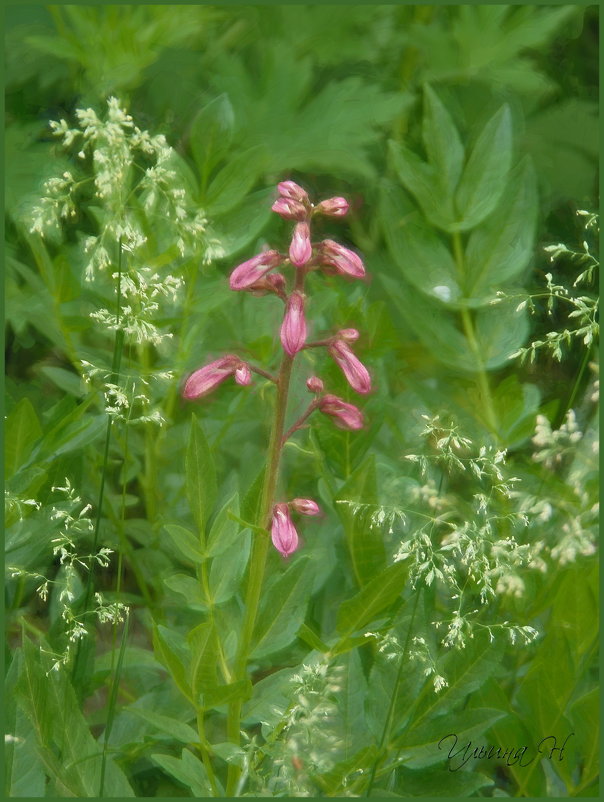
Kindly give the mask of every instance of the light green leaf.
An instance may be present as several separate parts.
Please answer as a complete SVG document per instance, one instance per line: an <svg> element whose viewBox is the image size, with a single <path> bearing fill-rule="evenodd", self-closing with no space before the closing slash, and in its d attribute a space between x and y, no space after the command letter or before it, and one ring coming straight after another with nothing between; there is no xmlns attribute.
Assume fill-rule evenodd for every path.
<svg viewBox="0 0 604 802"><path fill-rule="evenodd" d="M204 561L205 556L199 548L199 542L191 532L183 527L171 524L166 524L164 528L181 555L188 561L196 565L200 564Z"/></svg>
<svg viewBox="0 0 604 802"><path fill-rule="evenodd" d="M161 714L159 714L142 707L129 706L124 710L143 719L164 735L170 736L175 740L186 744L199 742L199 735L192 727L185 723L171 717Z"/></svg>
<svg viewBox="0 0 604 802"><path fill-rule="evenodd" d="M152 754L151 758L156 764L179 782L191 790L194 797L209 798L214 795L203 763L187 749L183 749L180 759L168 755Z"/></svg>
<svg viewBox="0 0 604 802"><path fill-rule="evenodd" d="M192 121L190 132L190 144L192 152L202 178L202 185L213 167L226 156L230 148L234 130L235 118L233 107L227 95L223 93L211 101L200 110Z"/></svg>
<svg viewBox="0 0 604 802"><path fill-rule="evenodd" d="M223 551L212 560L209 578L209 586L212 602L217 605L222 604L232 598L237 592L248 562L250 551L252 534L248 531L244 531L239 534L236 546Z"/></svg>
<svg viewBox="0 0 604 802"><path fill-rule="evenodd" d="M313 576L310 570L307 558L302 557L297 559L274 583L268 590L261 605L253 638L252 657L260 658L284 648L293 640L305 617L307 603L312 588Z"/></svg>
<svg viewBox="0 0 604 802"><path fill-rule="evenodd" d="M201 694L201 704L206 709L219 707L223 705L239 699L244 701L250 698L252 694L252 685L250 679L245 679L225 685L218 685L209 689Z"/></svg>
<svg viewBox="0 0 604 802"><path fill-rule="evenodd" d="M202 201L210 217L228 212L243 201L256 182L263 171L267 160L266 150L263 145L258 145L238 153L222 168L211 182Z"/></svg>
<svg viewBox="0 0 604 802"><path fill-rule="evenodd" d="M494 370L509 364L510 360L510 355L525 343L529 331L528 314L527 310L515 311L515 302L511 301L480 309L476 312L475 322L476 338L485 369Z"/></svg>
<svg viewBox="0 0 604 802"><path fill-rule="evenodd" d="M239 516L239 497L236 492L223 506L216 516L210 528L207 539L207 546L206 550L209 557L214 557L230 549L237 541L239 537L243 537L243 532L241 532L241 526L237 521L233 519L232 515Z"/></svg>
<svg viewBox="0 0 604 802"><path fill-rule="evenodd" d="M504 105L486 124L475 144L463 173L456 196L456 204L459 220L450 230L465 231L470 230L483 221L496 207L506 186L507 175L511 165L512 149L512 124L511 113L508 106Z"/></svg>
<svg viewBox="0 0 604 802"><path fill-rule="evenodd" d="M520 275L527 267L533 254L536 220L538 207L535 174L530 160L526 157L512 173L504 197L494 213L470 235L465 254L465 295L470 296L490 296L506 282Z"/></svg>
<svg viewBox="0 0 604 802"><path fill-rule="evenodd" d="M408 566L402 562L396 562L389 566L368 582L358 594L351 599L341 604L337 616L337 629L339 633L347 636L367 625L379 614L386 610L400 595L404 587L408 572Z"/></svg>
<svg viewBox="0 0 604 802"><path fill-rule="evenodd" d="M217 683L216 676L218 657L218 647L216 630L213 621L203 623L194 628L187 637L191 652L191 659L189 669L189 683L192 690L194 700L199 703L203 695L214 689Z"/></svg>
<svg viewBox="0 0 604 802"><path fill-rule="evenodd" d="M430 86L426 84L424 92L423 138L430 164L436 169L436 173L441 179L443 188L451 200L460 176L464 160L464 148L462 144L456 127L448 111L438 96Z"/></svg>
<svg viewBox="0 0 604 802"><path fill-rule="evenodd" d="M5 474L8 479L14 475L19 467L25 462L36 440L42 436L42 429L34 408L28 398L24 397L17 404L6 419L5 430Z"/></svg>
<svg viewBox="0 0 604 802"><path fill-rule="evenodd" d="M575 735L575 753L581 756L581 778L580 785L587 787L598 777L599 770L600 718L599 714L600 706L599 688L594 688L593 690L583 695L573 703L569 711Z"/></svg>
<svg viewBox="0 0 604 802"><path fill-rule="evenodd" d="M193 414L191 420L190 437L185 459L185 472L187 496L194 519L198 528L200 541L203 547L205 543L205 525L213 509L217 492L216 477L213 457L201 425Z"/></svg>
<svg viewBox="0 0 604 802"><path fill-rule="evenodd" d="M163 579L163 583L171 590L181 595L186 599L187 605L195 605L207 610L207 605L206 600L201 590L199 581L188 575L180 573L177 573Z"/></svg>
<svg viewBox="0 0 604 802"><path fill-rule="evenodd" d="M186 666L190 663L190 650L186 642L173 631L162 625L153 624L153 645L155 653L158 659L168 670L178 688L188 700L192 701L191 687L188 679Z"/></svg>

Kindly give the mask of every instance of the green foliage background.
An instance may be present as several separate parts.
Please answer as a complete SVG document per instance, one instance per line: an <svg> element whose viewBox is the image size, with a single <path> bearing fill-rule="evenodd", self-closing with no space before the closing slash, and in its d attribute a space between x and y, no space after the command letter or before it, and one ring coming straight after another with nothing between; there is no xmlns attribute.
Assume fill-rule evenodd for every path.
<svg viewBox="0 0 604 802"><path fill-rule="evenodd" d="M588 444L595 435L590 371L594 345L572 337L561 361L546 353L523 367L509 355L548 332L570 325L562 308L517 311L519 298L540 292L551 266L542 246L583 240L575 211L597 207L597 6L438 5L277 6L9 6L6 17L6 158L7 488L16 505L8 508L7 563L26 572L7 581L9 726L8 796L97 796L140 796L219 795L228 765L243 766L249 795L510 796L597 796L596 557L587 550L567 562L548 559L545 572L523 570L524 596L498 595L465 649L445 649L431 621L446 618L450 596L431 582L410 585L408 563L391 561L410 519L432 511L420 500L425 481L406 456L425 452L422 415L453 419L474 445L508 450L508 476L519 477L523 499L552 505L551 518L532 518L523 538L555 548L570 520L586 521L596 496L596 466ZM237 352L264 366L274 366L280 310L275 302L229 293L227 273L266 244L284 249L290 228L270 211L276 183L288 177L301 183L315 199L341 194L351 201L351 216L319 230L361 252L371 281L360 284L313 280L312 327L317 336L352 325L362 332L357 351L372 373L376 389L362 406L370 425L362 432L343 432L320 420L287 450L282 495L317 498L327 514L304 529L304 546L288 565L272 553L255 639L251 684L220 682L216 665L234 651L250 543L255 534L232 519L253 520L268 431L269 391L226 386L192 411L177 395L182 376L224 352ZM75 110L91 106L101 115L113 94L143 129L164 134L176 152L172 165L195 208L204 210L223 256L203 262L205 242L179 256L169 220L140 219L148 240L144 263L185 279L183 306L162 308L158 325L175 336L158 347L125 342L121 369L135 378L170 369L176 378L149 393L167 425L114 426L105 459L107 423L102 394L82 382L82 359L111 371L115 334L90 321L90 312L113 301L112 284L87 285L81 243L101 220L90 196L62 231L41 239L29 226L44 180L78 164L49 132L48 120L74 120ZM97 504L101 474L106 480L103 514L94 522L99 539L120 557L106 570L95 569L94 588L132 607L128 628L100 629L81 649L77 671L49 669L66 644L59 596L67 580L50 543L58 531L55 491L68 477L83 503ZM294 703L291 677L328 655L339 680L327 695L334 740L314 744L334 759L322 766L301 733L320 731L309 716L283 724ZM450 772L437 741L451 731L464 742L518 748L575 732L566 761L536 761L528 768L472 759L464 771ZM428 478L453 520L478 521L473 497L485 488L467 474L431 461ZM549 469L533 459L535 418L541 412L558 430L572 406L584 437ZM408 661L411 638L422 637L448 686L436 694L420 663ZM223 712L234 698L242 699L250 744L227 744ZM487 629L508 620L540 631L536 642L512 647L503 637L490 644ZM314 368L345 400L354 400L337 368L309 357L297 380ZM204 710L215 783L199 758L195 704ZM405 648L403 669L363 633L393 634ZM514 533L503 501L491 510L500 538ZM572 288L576 264L557 261L555 281ZM56 580L47 604L36 596L37 576ZM89 595L85 570L72 588L76 605ZM72 531L82 555L91 553L91 531ZM207 593L200 587L201 565L207 566Z"/></svg>

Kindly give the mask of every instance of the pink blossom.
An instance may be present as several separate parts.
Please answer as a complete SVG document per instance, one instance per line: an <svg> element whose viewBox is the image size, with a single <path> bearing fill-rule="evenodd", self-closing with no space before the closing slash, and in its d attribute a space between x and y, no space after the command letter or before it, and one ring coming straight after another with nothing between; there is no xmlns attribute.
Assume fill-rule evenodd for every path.
<svg viewBox="0 0 604 802"><path fill-rule="evenodd" d="M285 181L279 183L277 187L280 196L286 199L296 201L303 204L309 204L309 198L307 192L298 184L292 181Z"/></svg>
<svg viewBox="0 0 604 802"><path fill-rule="evenodd" d="M319 393L323 391L324 387L323 381L319 377L313 376L307 380L306 385L309 391L313 393Z"/></svg>
<svg viewBox="0 0 604 802"><path fill-rule="evenodd" d="M267 274L271 270L279 265L283 260L280 254L274 250L268 250L250 259L236 267L231 274L229 283L231 289L236 291L248 289Z"/></svg>
<svg viewBox="0 0 604 802"><path fill-rule="evenodd" d="M283 347L287 354L292 357L303 348L306 341L307 330L304 312L304 297L299 291L293 291L288 299L285 314L281 328L280 336Z"/></svg>
<svg viewBox="0 0 604 802"><path fill-rule="evenodd" d="M365 276L365 269L363 263L358 255L353 251L332 240L325 240L319 244L319 256L321 263L333 269L337 274L349 276L353 278L361 278Z"/></svg>
<svg viewBox="0 0 604 802"><path fill-rule="evenodd" d="M317 207L316 210L324 215L338 217L345 216L349 209L349 203L342 197L333 197L320 202Z"/></svg>
<svg viewBox="0 0 604 802"><path fill-rule="evenodd" d="M273 273L264 276L246 288L250 293L256 296L263 296L269 293L274 293L285 300L285 295L284 291L285 285L285 277L280 273Z"/></svg>
<svg viewBox="0 0 604 802"><path fill-rule="evenodd" d="M182 392L184 399L191 400L203 397L213 390L227 378L232 375L244 364L240 358L234 355L226 355L193 372L188 378Z"/></svg>
<svg viewBox="0 0 604 802"><path fill-rule="evenodd" d="M319 407L320 411L335 418L335 424L341 428L355 430L362 428L364 424L364 420L362 412L355 406L346 402L334 395L327 394L320 400Z"/></svg>
<svg viewBox="0 0 604 802"><path fill-rule="evenodd" d="M312 253L312 249L310 237L310 229L307 222L298 222L295 228L289 250L289 256L292 263L297 267L302 267L311 257Z"/></svg>
<svg viewBox="0 0 604 802"><path fill-rule="evenodd" d="M274 203L271 209L285 219L303 221L307 215L307 210L305 206L297 201L286 198L279 198Z"/></svg>
<svg viewBox="0 0 604 802"><path fill-rule="evenodd" d="M239 385L245 386L251 384L251 370L249 364L243 361L236 370L234 374L235 380Z"/></svg>
<svg viewBox="0 0 604 802"><path fill-rule="evenodd" d="M294 498L290 503L291 508L302 515L313 516L320 514L320 509L318 505L313 499Z"/></svg>
<svg viewBox="0 0 604 802"><path fill-rule="evenodd" d="M271 532L271 537L274 547L286 558L298 548L299 541L297 532L291 520L288 504L284 503L274 505L273 510Z"/></svg>
<svg viewBox="0 0 604 802"><path fill-rule="evenodd" d="M329 347L329 352L342 370L347 380L353 389L358 393L365 394L371 392L371 378L366 368L354 354L345 340L335 340Z"/></svg>

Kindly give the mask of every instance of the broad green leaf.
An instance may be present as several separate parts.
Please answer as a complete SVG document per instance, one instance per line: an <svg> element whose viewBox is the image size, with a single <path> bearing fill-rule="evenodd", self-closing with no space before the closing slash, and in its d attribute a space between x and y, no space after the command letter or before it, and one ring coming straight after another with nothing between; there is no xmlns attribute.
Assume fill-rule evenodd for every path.
<svg viewBox="0 0 604 802"><path fill-rule="evenodd" d="M203 763L187 749L182 749L181 758L156 753L151 755L152 760L169 775L191 790L194 797L209 798L214 795Z"/></svg>
<svg viewBox="0 0 604 802"><path fill-rule="evenodd" d="M243 767L244 760L246 754L243 749L230 742L222 742L224 743L211 744L210 749L211 753L217 756L225 762L230 763Z"/></svg>
<svg viewBox="0 0 604 802"><path fill-rule="evenodd" d="M224 253L224 258L229 259L251 243L257 238L268 223L271 216L271 204L274 192L272 188L255 192L247 196L244 202L224 215L218 216L212 222L212 232L219 241Z"/></svg>
<svg viewBox="0 0 604 802"><path fill-rule="evenodd" d="M465 252L465 272L464 287L466 295L479 297L491 295L506 282L519 276L527 267L533 255L536 220L538 207L535 174L530 160L526 158L513 170L503 199L493 214L471 233Z"/></svg>
<svg viewBox="0 0 604 802"><path fill-rule="evenodd" d="M569 711L570 717L575 735L575 753L580 756L581 764L581 773L580 786L588 787L598 776L599 770L600 719L599 714L600 709L599 688L594 688L593 690L583 695L573 703Z"/></svg>
<svg viewBox="0 0 604 802"><path fill-rule="evenodd" d="M234 155L212 180L203 199L203 204L210 216L219 215L228 212L242 202L253 187L264 169L267 160L265 147L261 145L257 145Z"/></svg>
<svg viewBox="0 0 604 802"><path fill-rule="evenodd" d="M293 640L305 617L307 604L312 586L313 578L307 558L301 557L296 560L274 583L268 590L261 605L252 642L251 656L257 658L264 657L285 647Z"/></svg>
<svg viewBox="0 0 604 802"><path fill-rule="evenodd" d="M17 404L8 416L5 425L5 475L10 478L26 460L35 441L42 436L42 429L37 415L33 406L28 398L24 397Z"/></svg>
<svg viewBox="0 0 604 802"><path fill-rule="evenodd" d="M368 519L372 507L363 508L362 504L373 505L377 502L377 481L374 455L370 455L364 461L352 474L339 490L334 500L336 509L343 524L356 581L362 588L385 564L385 552L380 532L371 528ZM355 505L361 505L358 510Z"/></svg>
<svg viewBox="0 0 604 802"><path fill-rule="evenodd" d="M126 710L130 713L140 717L146 721L164 735L171 737L175 740L186 744L199 742L199 735L192 727L185 723L165 715L157 713L142 707L129 706Z"/></svg>
<svg viewBox="0 0 604 802"><path fill-rule="evenodd" d="M191 420L190 437L185 459L185 472L187 496L194 519L198 528L200 541L203 549L205 542L205 525L213 510L217 492L215 467L211 451L201 425L193 414Z"/></svg>
<svg viewBox="0 0 604 802"><path fill-rule="evenodd" d="M252 685L250 679L245 679L225 685L217 685L202 693L200 698L202 706L206 709L218 707L236 700L240 700L244 701L250 698L252 694Z"/></svg>
<svg viewBox="0 0 604 802"><path fill-rule="evenodd" d="M232 598L238 590L249 559L252 534L248 531L243 531L237 536L238 540L234 545L213 558L209 576L209 586L212 603L217 605L222 604Z"/></svg>
<svg viewBox="0 0 604 802"><path fill-rule="evenodd" d="M512 374L498 384L493 394L493 401L499 426L499 432L502 440L509 449L516 447L534 434L535 417L539 407L540 395L539 388L534 384L520 384L516 374Z"/></svg>
<svg viewBox="0 0 604 802"><path fill-rule="evenodd" d="M340 605L337 617L337 630L344 635L349 635L367 625L379 614L383 612L398 599L404 587L408 572L408 566L403 562L396 562L389 566L371 579L356 596Z"/></svg>
<svg viewBox="0 0 604 802"><path fill-rule="evenodd" d="M190 662L190 650L185 641L165 626L154 624L153 629L153 644L155 653L159 661L167 668L175 683L186 698L192 701L192 692L186 669Z"/></svg>
<svg viewBox="0 0 604 802"><path fill-rule="evenodd" d="M23 664L15 689L20 704L32 723L38 740L39 753L51 777L62 787L69 790L74 796L98 797L100 792L102 749L93 737L82 714L75 694L65 671L52 671L52 659L42 654L40 648L25 638L23 646ZM111 756L106 755L104 794L109 797L133 797L134 793L122 771ZM56 759L55 750L61 751L61 760ZM44 643L44 649L48 652L48 648Z"/></svg>
<svg viewBox="0 0 604 802"><path fill-rule="evenodd" d="M512 149L512 122L510 108L505 104L486 124L479 136L470 155L459 184L456 196L456 207L459 217L457 224L449 230L466 231L472 229L484 220L496 207L506 187L507 175L511 165Z"/></svg>
<svg viewBox="0 0 604 802"><path fill-rule="evenodd" d="M232 548L239 538L243 538L243 532L241 532L241 526L231 515L239 516L239 498L236 492L223 506L216 516L211 526L208 534L206 550L209 557L214 557Z"/></svg>
<svg viewBox="0 0 604 802"><path fill-rule="evenodd" d="M83 381L80 376L73 372L54 366L42 366L39 371L55 384L55 385L65 392L77 398L81 398L87 392Z"/></svg>
<svg viewBox="0 0 604 802"><path fill-rule="evenodd" d="M301 666L296 665L290 668L280 669L267 676L254 684L252 698L243 705L242 721L254 724L265 723L272 729L281 719L291 701L292 685L292 677L299 672ZM305 659L305 664L308 664L308 655Z"/></svg>
<svg viewBox="0 0 604 802"><path fill-rule="evenodd" d="M217 683L216 674L218 659L218 646L216 629L213 622L204 622L193 629L186 638L190 645L191 657L189 671L189 683L192 690L194 700L199 704L202 696L215 688Z"/></svg>
<svg viewBox="0 0 604 802"><path fill-rule="evenodd" d="M176 573L164 579L163 582L169 589L183 596L186 600L187 605L196 605L207 609L207 601L202 592L199 581L188 575L180 573Z"/></svg>
<svg viewBox="0 0 604 802"><path fill-rule="evenodd" d="M510 364L510 356L526 341L529 331L528 313L526 310L516 311L516 304L512 301L506 301L491 307L486 307L478 310L475 317L475 324L476 338L480 355L486 370L495 370Z"/></svg>
<svg viewBox="0 0 604 802"><path fill-rule="evenodd" d="M443 188L451 200L460 176L464 160L464 148L462 144L456 127L448 111L438 96L430 86L426 84L424 91L423 139L430 164L436 169L437 174L441 179Z"/></svg>
<svg viewBox="0 0 604 802"><path fill-rule="evenodd" d="M487 742L486 734L493 724L505 717L506 713L498 710L475 708L451 715L451 714L428 721L403 733L396 741L396 746L405 762L405 766L412 769L424 768L446 760L451 771L458 770L464 765L464 749L468 741ZM472 759L470 750L468 759Z"/></svg>
<svg viewBox="0 0 604 802"><path fill-rule="evenodd" d="M227 95L221 94L206 105L199 111L193 120L190 131L190 147L202 178L202 187L207 179L212 168L224 158L230 149L234 129L235 119L233 107Z"/></svg>
<svg viewBox="0 0 604 802"><path fill-rule="evenodd" d="M453 212L439 185L438 177L434 168L421 160L417 155L404 146L390 140L389 145L390 158L395 171L405 188L414 196L427 219L437 227L447 230L454 223Z"/></svg>
<svg viewBox="0 0 604 802"><path fill-rule="evenodd" d="M337 693L337 699L338 717L341 723L341 731L344 735L343 754L344 759L358 752L367 741L367 728L365 716L365 701L367 697L367 681L364 674L359 651L357 648L349 652L338 660L338 664L343 672L339 676L340 689Z"/></svg>
<svg viewBox="0 0 604 802"><path fill-rule="evenodd" d="M355 789L355 780L363 785L366 781L363 775L370 773L371 768L379 756L378 748L372 744L361 749L351 757L339 762L328 771L322 774L318 774L314 777L328 796L339 796L344 788L348 794L353 793Z"/></svg>
<svg viewBox="0 0 604 802"><path fill-rule="evenodd" d="M163 527L170 537L172 541L184 559L196 565L200 564L204 561L205 557L204 553L199 549L199 541L190 531L178 525L172 524L168 524Z"/></svg>
<svg viewBox="0 0 604 802"><path fill-rule="evenodd" d="M257 525L259 524L260 506L262 502L262 494L264 482L265 471L265 467L263 466L251 485L242 497L240 512L241 519Z"/></svg>

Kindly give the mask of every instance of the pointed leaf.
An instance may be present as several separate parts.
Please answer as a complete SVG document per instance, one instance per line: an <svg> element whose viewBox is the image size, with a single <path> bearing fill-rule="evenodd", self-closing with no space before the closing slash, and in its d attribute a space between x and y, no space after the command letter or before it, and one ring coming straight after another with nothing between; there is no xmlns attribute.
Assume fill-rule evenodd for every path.
<svg viewBox="0 0 604 802"><path fill-rule="evenodd" d="M166 524L164 528L172 541L184 559L195 565L201 564L204 560L205 556L199 548L199 541L191 532L183 527L173 524Z"/></svg>
<svg viewBox="0 0 604 802"><path fill-rule="evenodd" d="M216 676L218 653L217 634L213 622L205 622L194 628L189 634L187 639L190 645L191 657L189 669L189 683L195 700L198 704L203 695L215 688L217 683Z"/></svg>
<svg viewBox="0 0 604 802"><path fill-rule="evenodd" d="M180 759L168 755L152 754L151 759L167 773L192 791L193 797L212 798L214 794L207 776L206 770L202 762L187 749L183 749Z"/></svg>
<svg viewBox="0 0 604 802"><path fill-rule="evenodd" d="M186 667L190 660L190 652L185 641L177 636L173 631L161 625L153 624L153 647L157 658L168 670L177 686L186 698L192 701L191 687L188 680Z"/></svg>
<svg viewBox="0 0 604 802"><path fill-rule="evenodd" d="M338 611L337 620L337 631L345 635L350 635L368 624L398 599L404 587L408 572L408 566L402 562L396 562L382 571L364 586L358 594L348 601L342 603Z"/></svg>
<svg viewBox="0 0 604 802"><path fill-rule="evenodd" d="M175 740L184 743L197 743L199 740L199 735L192 727L185 723L166 715L160 714L141 707L130 706L126 708L127 712L142 718L163 734L171 737Z"/></svg>
<svg viewBox="0 0 604 802"><path fill-rule="evenodd" d="M24 397L16 405L6 419L5 432L5 475L10 478L26 460L35 441L42 436L42 429L35 410L28 398Z"/></svg>
<svg viewBox="0 0 604 802"><path fill-rule="evenodd" d="M462 144L456 127L448 111L438 96L430 86L426 85L424 91L423 137L429 161L441 178L443 186L451 200L461 174L464 158L464 148Z"/></svg>
<svg viewBox="0 0 604 802"><path fill-rule="evenodd" d="M191 125L190 136L190 144L193 155L201 175L207 179L210 171L229 151L233 135L235 120L234 112L231 102L226 94L221 94L206 105L197 113Z"/></svg>
<svg viewBox="0 0 604 802"><path fill-rule="evenodd" d="M213 509L217 492L216 478L213 457L201 425L193 414L191 422L190 438L185 460L186 488L187 495L193 516L198 528L201 545L205 545L205 525Z"/></svg>

